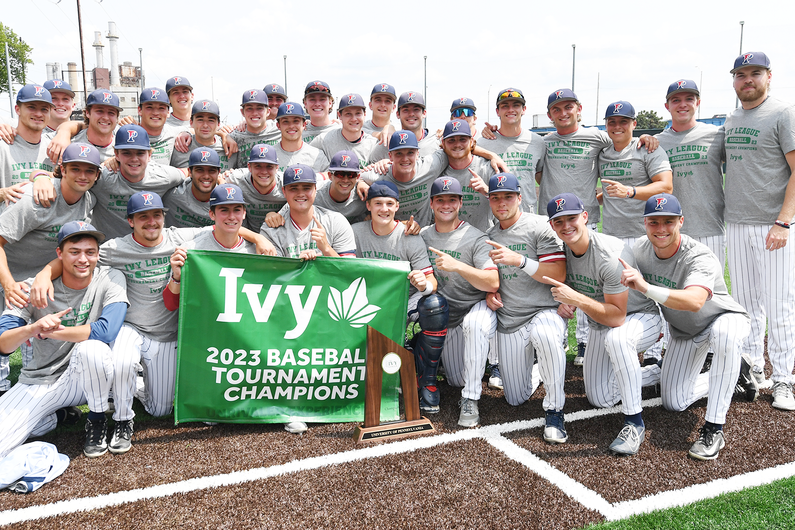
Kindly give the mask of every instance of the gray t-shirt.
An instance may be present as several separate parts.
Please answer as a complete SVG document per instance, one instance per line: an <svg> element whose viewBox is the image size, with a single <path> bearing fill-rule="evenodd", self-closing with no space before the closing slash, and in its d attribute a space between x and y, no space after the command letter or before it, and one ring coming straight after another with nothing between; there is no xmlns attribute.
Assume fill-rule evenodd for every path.
<svg viewBox="0 0 795 530"><path fill-rule="evenodd" d="M619 257L631 266L635 267L635 260L631 249L619 238L589 230L589 247L582 256L577 256L566 246L567 273L566 284L576 291L600 303L605 303L605 294L612 295L627 291L627 287L621 284L621 276L624 269ZM626 310L626 314L641 313L657 314L656 303L634 290L629 290ZM608 327L588 317L589 325L595 329L607 329Z"/></svg>
<svg viewBox="0 0 795 530"><path fill-rule="evenodd" d="M486 243L487 238L485 234L468 223L462 221L453 231L445 233L439 233L434 225L423 228L421 234L426 246L431 247L448 254L463 263L477 269L488 270L498 270L489 257L489 251L493 248ZM469 311L475 304L485 299L487 293L474 287L458 273L438 270L435 265L437 255L427 249L427 254L434 268L434 274L437 280L438 286L437 292L446 298L448 302L449 312L448 328L453 328L458 326Z"/></svg>
<svg viewBox="0 0 795 530"><path fill-rule="evenodd" d="M182 120L178 118L172 113L168 117L165 124L174 127L179 127L185 129L190 128L190 120Z"/></svg>
<svg viewBox="0 0 795 530"><path fill-rule="evenodd" d="M104 308L113 303L128 303L124 277L119 271L105 267L96 267L90 283L84 290L74 290L65 286L60 278L53 281L54 301L50 301L46 308L39 310L29 304L24 308L5 309L4 314L16 316L32 324L48 314L54 314L71 307L72 311L62 317L61 324L67 327L74 327L92 323L99 319ZM75 343L49 339L38 339L34 337L30 339L33 348L33 354L30 363L21 370L18 383L33 385L48 385L56 382L68 366ZM32 286L33 278L28 278L27 283Z"/></svg>
<svg viewBox="0 0 795 530"><path fill-rule="evenodd" d="M375 138L367 134L363 134L357 142L350 142L343 136L341 127L337 129L333 129L319 136L312 140L311 145L321 150L329 160L338 152L344 150L349 150L354 152L359 159L360 167L362 169L368 165L382 159L388 158L388 154L387 147L379 144Z"/></svg>
<svg viewBox="0 0 795 530"><path fill-rule="evenodd" d="M311 143L314 139L323 134L329 131L334 129L341 128L341 124L333 122L331 124L323 126L316 126L311 124L311 122L306 125L302 135L303 140L307 143Z"/></svg>
<svg viewBox="0 0 795 530"><path fill-rule="evenodd" d="M357 258L376 259L395 261L405 261L410 263L411 270L419 270L427 275L433 272L424 241L420 236L409 236L405 234L405 227L402 223L396 222L394 228L388 235L380 236L373 231L371 220L353 224L352 229L355 237ZM416 286L410 285L410 296L417 292Z"/></svg>
<svg viewBox="0 0 795 530"><path fill-rule="evenodd" d="M241 175L234 174L226 179L227 183L238 185L243 192L243 196L246 203L246 218L244 222L245 227L255 232L259 232L266 216L271 212L278 212L286 203L282 190L282 183L281 176L277 176L275 185L268 194L261 194L255 187L252 182L250 173L246 168Z"/></svg>
<svg viewBox="0 0 795 530"><path fill-rule="evenodd" d="M673 175L673 194L680 202L685 219L681 232L697 238L725 234L725 227L723 219L724 201L722 164L725 159L724 138L724 128L698 122L695 127L686 131L676 132L671 127L656 136L660 142L660 147L667 152Z"/></svg>
<svg viewBox="0 0 795 530"><path fill-rule="evenodd" d="M93 212L92 224L104 233L107 238L123 237L131 231L127 219L127 203L132 195L141 191L153 191L162 197L169 190L179 185L186 179L182 170L172 167L150 162L147 166L144 178L140 181L133 183L128 180L117 171L113 173L106 168L102 169L101 176L91 190L92 194L97 197L97 204Z"/></svg>
<svg viewBox="0 0 795 530"><path fill-rule="evenodd" d="M432 155L440 148L440 140L436 134L429 134L428 129L423 129L424 133L423 138L418 140L419 154L420 157L424 157Z"/></svg>
<svg viewBox="0 0 795 530"><path fill-rule="evenodd" d="M199 144L194 135L192 135L190 145L187 152L184 153L175 149L173 150L169 165L179 168L188 168L189 164L189 157L193 150L202 147L208 147ZM237 163L238 152L230 156L226 156L221 139L215 135L213 145L209 147L217 153L219 157L221 165L221 172L235 168Z"/></svg>
<svg viewBox="0 0 795 530"><path fill-rule="evenodd" d="M288 206L285 217L285 222L283 226L275 228L271 228L263 224L260 231L276 248L278 255L283 257L298 258L302 250L315 249L317 254L320 255L317 245L312 239L311 230L315 225L314 219L307 227L301 229L291 219ZM314 207L314 214L325 229L327 239L333 250L340 254L354 254L356 250L355 239L350 225L342 215L336 212L332 212L319 207Z"/></svg>
<svg viewBox="0 0 795 530"><path fill-rule="evenodd" d="M381 132L391 124L390 122L387 126L383 127L376 127L373 123L371 119L370 119L365 122L362 129L365 134L371 135L377 132Z"/></svg>
<svg viewBox="0 0 795 530"><path fill-rule="evenodd" d="M108 240L100 246L100 264L116 269L126 277L127 293L130 304L124 321L147 337L160 342L168 342L177 340L178 312L166 309L162 296L162 291L167 285L171 276L170 258L176 248L200 234L203 229L191 228L165 228L162 232L163 240L155 247L146 247L137 242L132 235Z"/></svg>
<svg viewBox="0 0 795 530"><path fill-rule="evenodd" d="M607 133L595 127L588 128L580 127L574 132L567 135L560 135L556 131L543 137L546 147L546 156L539 188L538 213L546 216L546 209L550 200L559 194L566 192L573 193L582 200L589 215L589 223L597 223L600 219L600 207L596 197L596 190L599 173L597 160L601 151L613 144Z"/></svg>
<svg viewBox="0 0 795 530"><path fill-rule="evenodd" d="M24 195L15 203L11 204L0 213L0 234L8 243L5 248L8 266L12 276L19 281L35 276L47 263L56 258L57 238L59 231L64 224L70 221L89 221L96 201L91 192L87 192L74 204L68 205L60 192L60 179L52 179L57 195L54 204L47 208L35 203L33 199L32 186L26 186Z"/></svg>
<svg viewBox="0 0 795 530"><path fill-rule="evenodd" d="M90 142L87 136L88 129L86 127L76 135L72 137L71 142L74 143L83 143L94 146L97 149L100 156L100 160L103 162L107 159L115 156L114 142L113 140L107 145L103 146L99 146Z"/></svg>
<svg viewBox="0 0 795 530"><path fill-rule="evenodd" d="M627 186L645 186L652 183L651 177L665 171L672 171L667 156L662 148L650 153L644 148L637 149L638 138L633 138L622 151L616 151L612 145L604 149L599 155L599 170L600 178L615 181ZM603 200L604 213L603 232L621 238L641 237L646 234L643 219L645 201L632 198L613 198L604 193Z"/></svg>
<svg viewBox="0 0 795 530"><path fill-rule="evenodd" d="M739 108L730 114L724 125L725 131L726 165L725 196L726 203L725 214L726 222L751 225L772 225L777 219L782 206L791 171L784 155L795 150L795 107L769 96L761 105L749 110ZM794 219L781 219L789 223Z"/></svg>
<svg viewBox="0 0 795 530"><path fill-rule="evenodd" d="M549 309L557 309L559 304L552 297L550 285L540 283L517 267L506 265L499 265L500 277L499 293L504 307L497 310L498 330L503 333L512 333L531 320L538 312ZM518 220L510 227L503 230L498 222L487 233L489 239L501 244L526 257L544 263L552 262L565 259L563 245L549 225L547 218L536 214L523 212Z"/></svg>
<svg viewBox="0 0 795 530"><path fill-rule="evenodd" d="M443 170L440 176L453 177L461 184L463 193L463 203L459 212L459 218L469 223L483 232L487 231L492 225L492 214L488 197L476 191L469 186L472 176L469 169L473 170L487 185L494 172L489 161L478 156L473 156L472 161L468 167L463 169L454 169L448 166ZM448 157L441 151L446 161ZM533 201L535 198L535 191L533 191ZM524 194L522 196L524 203Z"/></svg>
<svg viewBox="0 0 795 530"><path fill-rule="evenodd" d="M29 182L30 174L35 170L53 171L54 166L47 156L46 149L51 141L43 134L41 140L38 144L31 144L16 134L13 144L9 145L0 140L0 187L9 187L17 184Z"/></svg>
<svg viewBox="0 0 795 530"><path fill-rule="evenodd" d="M166 165L170 164L176 138L179 134L186 130L184 127L176 127L165 124L159 136L150 136L151 156L151 161L159 164Z"/></svg>
<svg viewBox="0 0 795 530"><path fill-rule="evenodd" d="M544 140L540 135L528 130L523 130L518 137L511 137L503 136L499 131L495 131L496 138L492 140L481 138L477 140L478 146L498 154L508 167L508 171L515 175L519 182L522 198L522 210L528 212L535 213L537 199L535 173L543 169L546 150ZM544 205L544 213L546 210L546 205Z"/></svg>
<svg viewBox="0 0 795 530"><path fill-rule="evenodd" d="M185 179L176 187L171 189L162 197L164 205L168 211L165 212L165 226L182 228L193 227L204 227L214 224L209 215L210 208L210 204L209 200L205 202L199 201L195 196L193 192L193 185L191 179Z"/></svg>
<svg viewBox="0 0 795 530"><path fill-rule="evenodd" d="M325 172L329 166L329 158L319 149L310 145L305 140L300 150L292 152L286 151L281 147L280 143L275 144L274 148L277 154L277 158L279 166L279 170L282 174L286 168L292 165L300 163L311 167L317 172Z"/></svg>
<svg viewBox="0 0 795 530"><path fill-rule="evenodd" d="M683 233L681 243L675 255L667 259L659 259L654 252L653 246L646 236L638 240L633 249L638 268L647 282L652 285L673 289L684 289L691 286L703 287L709 292L709 296L703 307L697 312L675 310L661 305L661 309L673 337L680 339L690 339L708 327L715 318L725 313L739 313L748 317L744 309L729 295L719 260L709 248Z"/></svg>
<svg viewBox="0 0 795 530"><path fill-rule="evenodd" d="M317 190L314 204L331 211L335 211L343 215L351 224L363 221L368 212L365 202L360 199L356 189L352 190L346 201L338 202L331 197L330 192L332 184L329 182Z"/></svg>
<svg viewBox="0 0 795 530"><path fill-rule="evenodd" d="M254 145L260 144L277 145L281 138L281 132L273 121L268 121L266 127L259 133L251 133L247 131L234 131L229 135L237 143L238 147L236 168L246 168L249 160L251 150Z"/></svg>
<svg viewBox="0 0 795 530"><path fill-rule="evenodd" d="M214 234L214 230L204 230L192 240L185 243L182 247L187 249L220 251L247 254L256 254L256 246L240 237L236 246L232 248L225 247L218 242Z"/></svg>

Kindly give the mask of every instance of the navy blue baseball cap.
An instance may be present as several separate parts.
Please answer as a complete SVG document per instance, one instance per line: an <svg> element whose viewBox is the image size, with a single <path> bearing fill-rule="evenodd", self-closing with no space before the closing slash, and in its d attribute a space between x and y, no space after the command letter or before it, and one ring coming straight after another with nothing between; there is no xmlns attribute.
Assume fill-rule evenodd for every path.
<svg viewBox="0 0 795 530"><path fill-rule="evenodd" d="M268 84L262 89L265 90L268 95L275 95L282 96L286 101L288 98L285 88L278 84L274 83L272 84Z"/></svg>
<svg viewBox="0 0 795 530"><path fill-rule="evenodd" d="M653 196L648 199L645 206L644 217L657 216L682 216L682 211L681 206L677 198L671 194L661 193Z"/></svg>
<svg viewBox="0 0 795 530"><path fill-rule="evenodd" d="M399 201L399 193L395 184L387 181L376 181L369 188L366 200L368 201L374 198L383 197L392 198Z"/></svg>
<svg viewBox="0 0 795 530"><path fill-rule="evenodd" d="M674 94L683 92L696 94L696 96L700 96L699 90L696 84L693 80L685 79L681 79L676 81L669 85L666 96L666 101Z"/></svg>
<svg viewBox="0 0 795 530"><path fill-rule="evenodd" d="M49 80L44 82L43 86L50 91L50 93L61 92L68 93L70 97L74 97L75 93L68 82L61 80L53 80Z"/></svg>
<svg viewBox="0 0 795 530"><path fill-rule="evenodd" d="M445 125L442 138L445 139L455 136L466 136L471 137L471 130L468 123L464 120L459 119L455 119L450 121Z"/></svg>
<svg viewBox="0 0 795 530"><path fill-rule="evenodd" d="M628 101L617 101L608 105L605 115L605 120L611 117L620 116L630 118L634 120L636 116L634 107Z"/></svg>
<svg viewBox="0 0 795 530"><path fill-rule="evenodd" d="M47 89L40 85L28 84L23 87L17 94L16 103L38 102L44 102L53 105L51 95Z"/></svg>
<svg viewBox="0 0 795 530"><path fill-rule="evenodd" d="M267 93L263 90L257 89L251 89L244 92L242 97L241 108L247 104L251 103L262 104L266 106L268 105Z"/></svg>
<svg viewBox="0 0 795 530"><path fill-rule="evenodd" d="M215 187L211 193L211 196L209 201L210 207L227 204L246 204L244 198L241 188L236 185L227 183Z"/></svg>
<svg viewBox="0 0 795 530"><path fill-rule="evenodd" d="M140 95L139 101L139 105L148 102L156 102L164 104L170 107L171 106L170 102L168 98L168 94L161 89L156 87L147 87L149 88L144 88Z"/></svg>
<svg viewBox="0 0 795 530"><path fill-rule="evenodd" d="M89 94L86 101L86 108L96 104L104 105L114 107L120 111L124 109L120 105L119 97L111 91L104 89L98 89Z"/></svg>
<svg viewBox="0 0 795 530"><path fill-rule="evenodd" d="M579 101L577 96L572 90L567 88L563 88L555 91L549 95L548 100L548 104L547 106L548 110L554 105L559 102L564 101Z"/></svg>
<svg viewBox="0 0 795 530"><path fill-rule="evenodd" d="M283 103L279 106L278 111L276 118L277 122L281 117L288 116L295 116L303 118L304 116L304 109L301 104L295 102L291 102L287 101L289 102Z"/></svg>
<svg viewBox="0 0 795 530"><path fill-rule="evenodd" d="M425 101L423 95L418 92L408 91L410 92L405 92L400 95L397 105L398 109L408 104L415 104L425 109L426 107Z"/></svg>
<svg viewBox="0 0 795 530"><path fill-rule="evenodd" d="M314 170L312 167L302 164L296 164L288 167L285 171L283 177L283 186L300 183L307 183L316 184L316 175Z"/></svg>
<svg viewBox="0 0 795 530"><path fill-rule="evenodd" d="M200 147L193 150L190 155L188 167L191 168L197 166L205 166L219 168L221 167L220 159L219 156L215 150L209 147Z"/></svg>
<svg viewBox="0 0 795 530"><path fill-rule="evenodd" d="M457 179L450 177L439 177L433 182L430 195L430 198L441 195L455 195L462 196L463 194L461 184Z"/></svg>
<svg viewBox="0 0 795 530"><path fill-rule="evenodd" d="M77 236L89 235L97 239L98 244L103 242L105 239L105 235L89 223L82 221L70 221L62 226L58 233L58 244L59 248L64 241Z"/></svg>
<svg viewBox="0 0 795 530"><path fill-rule="evenodd" d="M499 103L512 100L519 101L524 105L526 104L525 98L521 90L514 88L509 87L503 90L499 93L496 101L496 105L499 106Z"/></svg>
<svg viewBox="0 0 795 530"><path fill-rule="evenodd" d="M214 115L220 119L220 110L218 105L213 101L204 99L198 101L193 104L191 114L191 118L197 114L205 113Z"/></svg>
<svg viewBox="0 0 795 530"><path fill-rule="evenodd" d="M266 144L256 144L251 149L248 163L265 163L278 165L277 153L274 147Z"/></svg>
<svg viewBox="0 0 795 530"><path fill-rule="evenodd" d="M116 134L115 139L114 149L124 149L151 150L148 133L140 125L131 124L120 127Z"/></svg>
<svg viewBox="0 0 795 530"><path fill-rule="evenodd" d="M389 152L401 149L419 149L416 136L413 132L406 130L398 130L392 134L389 144Z"/></svg>
<svg viewBox="0 0 795 530"><path fill-rule="evenodd" d="M169 211L164 206L162 199L157 193L149 191L141 191L132 195L128 201L127 208L127 216L130 217L137 213L147 211L156 210Z"/></svg>
<svg viewBox="0 0 795 530"><path fill-rule="evenodd" d="M172 89L178 86L183 86L189 88L192 92L193 88L188 79L184 77L178 76L174 76L169 79L166 84L166 94L168 95Z"/></svg>
<svg viewBox="0 0 795 530"><path fill-rule="evenodd" d="M581 213L586 210L583 203L579 197L572 193L562 193L550 200L547 206L547 212L550 220L559 217L569 215L576 215Z"/></svg>
<svg viewBox="0 0 795 530"><path fill-rule="evenodd" d="M62 155L62 163L77 162L86 163L100 168L101 162L99 152L95 146L84 143L75 142L66 147Z"/></svg>
<svg viewBox="0 0 795 530"><path fill-rule="evenodd" d="M499 173L492 176L489 181L489 193L498 192L516 192L521 194L517 177L511 173Z"/></svg>
<svg viewBox="0 0 795 530"><path fill-rule="evenodd" d="M467 108L471 109L475 112L477 110L474 102L471 98L464 97L454 99L451 105L450 112L452 113L456 110L460 108Z"/></svg>
<svg viewBox="0 0 795 530"><path fill-rule="evenodd" d="M338 111L348 107L360 107L366 109L367 107L361 95L354 93L344 95L340 98L338 107Z"/></svg>
<svg viewBox="0 0 795 530"><path fill-rule="evenodd" d="M318 80L314 80L316 81L311 81L306 85L304 94L305 96L312 93L322 93L331 96L331 91L329 86L326 82Z"/></svg>
<svg viewBox="0 0 795 530"><path fill-rule="evenodd" d="M337 152L332 158L328 170L331 171L354 172L358 173L360 172L358 156L352 151L348 150L344 150Z"/></svg>
<svg viewBox="0 0 795 530"><path fill-rule="evenodd" d="M379 83L374 86L371 92L370 98L378 94L386 94L391 96L394 102L397 98L396 91L392 85L385 83Z"/></svg>
<svg viewBox="0 0 795 530"><path fill-rule="evenodd" d="M734 66L730 73L734 74L738 70L747 66L760 66L769 70L770 68L770 59L762 52L746 52L739 56L735 59Z"/></svg>

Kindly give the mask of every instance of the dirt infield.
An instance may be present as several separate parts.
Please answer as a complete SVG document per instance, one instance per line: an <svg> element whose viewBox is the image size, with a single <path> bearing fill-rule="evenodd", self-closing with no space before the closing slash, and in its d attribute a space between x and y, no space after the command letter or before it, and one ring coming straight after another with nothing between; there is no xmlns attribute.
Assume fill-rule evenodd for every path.
<svg viewBox="0 0 795 530"><path fill-rule="evenodd" d="M334 528L360 526L375 528L422 527L432 525L447 528L575 528L602 520L615 504L795 461L795 447L790 442L795 426L795 414L772 410L769 390L755 403L733 402L725 429L727 445L716 462L695 462L685 455L703 421L706 401L702 400L683 413L670 413L657 406L646 406L647 437L638 456L623 459L609 455L606 449L622 425L619 412L594 411L585 399L580 369L567 366L567 444L552 447L541 440L543 386L524 406L509 407L499 391L485 389L480 403L481 429L458 429L458 391L442 383L442 413L431 417L439 434L390 443L354 444L351 438L354 424L315 424L302 436L289 435L278 425L207 425L194 423L175 426L170 418L139 423L130 453L90 460L82 456L82 432L58 430L45 438L73 459L64 475L29 496L0 492L0 517L29 513L9 511L28 508L36 515L47 515L37 507L58 510L62 506L51 503L73 500L80 509L93 509L16 523L18 528L150 528L156 523L162 527L237 528ZM152 487L168 488L178 483L181 493L163 493ZM644 389L644 398L658 404L653 389Z"/></svg>

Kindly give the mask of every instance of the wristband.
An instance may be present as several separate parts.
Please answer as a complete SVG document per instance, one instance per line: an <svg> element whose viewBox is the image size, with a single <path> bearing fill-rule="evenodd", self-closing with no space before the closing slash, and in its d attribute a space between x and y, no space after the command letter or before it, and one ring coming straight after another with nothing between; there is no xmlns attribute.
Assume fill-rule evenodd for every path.
<svg viewBox="0 0 795 530"><path fill-rule="evenodd" d="M421 296L427 296L433 293L433 288L430 282L426 282L426 288L422 291L420 292Z"/></svg>
<svg viewBox="0 0 795 530"><path fill-rule="evenodd" d="M655 301L661 304L665 303L669 297L670 293L669 289L662 287L649 285L647 292L645 294L646 297Z"/></svg>
<svg viewBox="0 0 795 530"><path fill-rule="evenodd" d="M180 280L177 280L175 277L174 279L173 273L170 279L173 283L178 284L180 284Z"/></svg>
<svg viewBox="0 0 795 530"><path fill-rule="evenodd" d="M631 196L629 190L627 190L626 198L634 198L636 194L636 189L633 185L632 189L632 193Z"/></svg>
<svg viewBox="0 0 795 530"><path fill-rule="evenodd" d="M48 174L44 172L38 172L36 173L35 173L32 180L35 182L40 179L42 178L46 178L52 181L52 177Z"/></svg>
<svg viewBox="0 0 795 530"><path fill-rule="evenodd" d="M523 271L530 276L533 276L538 270L539 264L536 260L530 259L523 255L523 261L519 268Z"/></svg>
<svg viewBox="0 0 795 530"><path fill-rule="evenodd" d="M785 229L790 229L790 224L779 220L776 220L774 224Z"/></svg>

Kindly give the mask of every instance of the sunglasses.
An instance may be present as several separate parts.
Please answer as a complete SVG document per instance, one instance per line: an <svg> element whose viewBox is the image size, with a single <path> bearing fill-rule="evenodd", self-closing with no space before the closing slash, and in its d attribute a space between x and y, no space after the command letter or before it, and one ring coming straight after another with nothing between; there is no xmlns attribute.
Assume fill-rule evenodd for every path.
<svg viewBox="0 0 795 530"><path fill-rule="evenodd" d="M357 172L353 172L335 171L337 172L333 172L333 175L339 178L348 178L353 179L358 178L359 174Z"/></svg>
<svg viewBox="0 0 795 530"><path fill-rule="evenodd" d="M517 91L506 91L502 93L498 96L498 101L500 101L507 98L515 98L524 99L522 95L522 94Z"/></svg>
<svg viewBox="0 0 795 530"><path fill-rule="evenodd" d="M469 108L458 108L460 109L455 109L452 114L454 118L469 117L475 116L475 112L473 109Z"/></svg>

